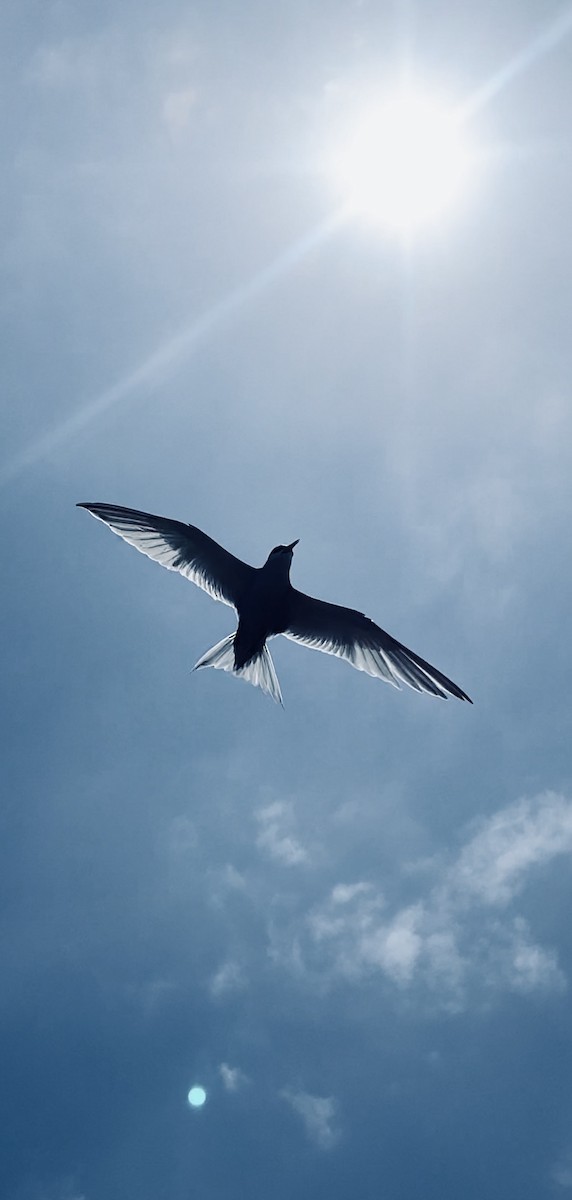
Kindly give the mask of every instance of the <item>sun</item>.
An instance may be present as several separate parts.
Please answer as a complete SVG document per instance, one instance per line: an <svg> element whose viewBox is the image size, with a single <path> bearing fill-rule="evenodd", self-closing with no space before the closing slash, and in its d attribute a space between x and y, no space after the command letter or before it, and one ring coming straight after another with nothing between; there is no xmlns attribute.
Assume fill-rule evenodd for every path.
<svg viewBox="0 0 572 1200"><path fill-rule="evenodd" d="M453 108L447 108L419 92L403 89L390 98L368 104L346 132L341 145L333 156L333 177L346 211L389 226L402 233L411 233L421 226L433 222L458 202L465 190L476 161L460 117Z"/></svg>

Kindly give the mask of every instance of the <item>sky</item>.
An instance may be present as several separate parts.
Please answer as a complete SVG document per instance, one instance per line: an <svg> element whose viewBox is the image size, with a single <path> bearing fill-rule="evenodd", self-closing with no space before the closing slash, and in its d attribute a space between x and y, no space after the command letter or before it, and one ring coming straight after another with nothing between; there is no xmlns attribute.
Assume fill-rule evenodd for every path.
<svg viewBox="0 0 572 1200"><path fill-rule="evenodd" d="M0 990L1 1121L0 1195L7 1200L267 1199L358 1200L565 1200L572 1192L572 846L570 570L572 419L570 384L572 9L556 0L507 0L468 6L445 0L293 0L290 4L9 0L2 8L1 446L3 687L0 864L2 986ZM74 506L78 501L119 503L194 523L248 562L262 564L272 546L298 538L291 579L302 591L361 609L466 689L474 707L395 689L281 638L271 647L286 706L219 671L190 672L198 657L233 629L233 612L139 555ZM462 196L439 216L408 232L347 207L330 165L352 113L405 78L452 105L473 148L474 170ZM207 1093L202 1108L187 1103L193 1085Z"/></svg>

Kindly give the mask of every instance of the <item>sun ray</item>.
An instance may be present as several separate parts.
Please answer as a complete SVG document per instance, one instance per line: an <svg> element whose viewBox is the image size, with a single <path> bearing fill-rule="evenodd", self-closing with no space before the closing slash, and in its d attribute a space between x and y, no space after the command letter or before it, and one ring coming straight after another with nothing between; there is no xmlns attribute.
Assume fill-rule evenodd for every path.
<svg viewBox="0 0 572 1200"><path fill-rule="evenodd" d="M338 211L308 234L289 247L249 280L236 288L157 349L137 367L70 415L0 467L0 487L4 487L16 479L28 468L36 464L83 432L92 423L118 404L143 393L166 379L170 373L188 359L199 345L245 304L255 299L324 242L338 229L345 218L344 214Z"/></svg>
<svg viewBox="0 0 572 1200"><path fill-rule="evenodd" d="M474 92L462 107L461 111L463 118L470 116L490 102L497 94L530 68L538 59L557 47L563 39L572 33L572 7L570 7L534 39Z"/></svg>

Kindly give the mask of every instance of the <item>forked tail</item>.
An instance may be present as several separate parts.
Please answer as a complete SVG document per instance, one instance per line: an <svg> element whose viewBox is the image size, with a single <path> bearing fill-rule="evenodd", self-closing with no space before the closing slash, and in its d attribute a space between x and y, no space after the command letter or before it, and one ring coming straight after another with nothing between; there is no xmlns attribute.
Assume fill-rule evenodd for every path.
<svg viewBox="0 0 572 1200"><path fill-rule="evenodd" d="M211 667L232 673L259 687L273 698L277 703L282 704L282 697L279 683L271 656L266 644L260 653L248 663L239 669L235 669L234 648L234 633L223 639L204 654L196 663L194 670L204 667Z"/></svg>

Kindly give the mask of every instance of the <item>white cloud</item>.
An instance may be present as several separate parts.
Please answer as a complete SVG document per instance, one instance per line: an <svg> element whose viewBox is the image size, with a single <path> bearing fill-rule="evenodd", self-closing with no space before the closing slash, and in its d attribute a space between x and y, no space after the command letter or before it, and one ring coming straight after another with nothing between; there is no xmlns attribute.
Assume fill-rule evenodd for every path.
<svg viewBox="0 0 572 1200"><path fill-rule="evenodd" d="M370 892L373 885L363 882L352 884L339 884L334 887L331 894L331 898L332 904L337 905L347 904L351 901L358 895Z"/></svg>
<svg viewBox="0 0 572 1200"><path fill-rule="evenodd" d="M222 964L210 981L209 988L212 996L216 998L220 998L243 989L247 986L241 966L233 960L228 960Z"/></svg>
<svg viewBox="0 0 572 1200"><path fill-rule="evenodd" d="M425 912L422 904L405 907L392 917L385 914L386 905L383 896L370 884L362 883L351 888L344 885L347 897L342 910L339 904L339 886L334 888L327 901L310 914L308 924L313 940L323 946L329 944L337 971L350 979L378 969L394 982L405 986L412 980L423 946Z"/></svg>
<svg viewBox="0 0 572 1200"><path fill-rule="evenodd" d="M321 906L310 915L309 924L317 942L349 932L355 938L363 938L378 927L380 910L385 907L385 901L381 893L371 884L363 881L352 885L340 884L334 887L326 905Z"/></svg>
<svg viewBox="0 0 572 1200"><path fill-rule="evenodd" d="M277 801L259 810L256 815L260 827L256 842L257 846L268 853L271 857L287 866L294 866L307 862L309 857L307 851L291 831L294 821L293 806L289 803Z"/></svg>
<svg viewBox="0 0 572 1200"><path fill-rule="evenodd" d="M557 991L566 988L566 980L557 962L555 950L537 945L531 940L528 923L521 917L517 917L508 925L496 924L497 942L491 941L489 956L489 973L493 982L504 982L509 990L525 993L535 990Z"/></svg>
<svg viewBox="0 0 572 1200"><path fill-rule="evenodd" d="M423 944L420 929L423 918L423 909L421 904L402 909L389 923L383 923L373 930L364 934L362 941L362 953L365 961L380 968L397 983L408 983L412 978Z"/></svg>
<svg viewBox="0 0 572 1200"><path fill-rule="evenodd" d="M546 792L532 799L524 799L496 813L483 824L480 830L464 847L453 870L449 873L449 886L461 893L477 896L483 903L496 905L508 903L524 884L526 873L535 865L545 863L557 855L572 852L572 804L561 795L551 792Z"/></svg>
<svg viewBox="0 0 572 1200"><path fill-rule="evenodd" d="M232 1067L223 1062L219 1066L219 1072L225 1089L230 1092L235 1092L248 1082L248 1076L237 1067Z"/></svg>
<svg viewBox="0 0 572 1200"><path fill-rule="evenodd" d="M335 944L338 969L348 977L360 975L369 967L380 968L396 982L405 984L411 978L421 947L421 940L417 927L421 913L419 906L407 907L388 920L380 916L386 905L383 896L369 883L362 882L352 885L338 885L332 890L328 902L316 910L309 918L309 925L315 940L322 943L330 941Z"/></svg>
<svg viewBox="0 0 572 1200"><path fill-rule="evenodd" d="M323 1150L330 1150L338 1140L339 1134L333 1126L336 1109L336 1103L332 1097L318 1097L302 1091L296 1092L285 1088L280 1094L301 1118L304 1124L308 1138L318 1147Z"/></svg>
<svg viewBox="0 0 572 1200"><path fill-rule="evenodd" d="M523 915L504 912L521 892L534 868L572 850L572 804L562 796L548 791L530 800L521 800L492 815L471 835L449 865L435 859L432 870L440 876L417 901L390 912L385 897L371 882L339 883L325 901L314 908L306 920L307 938L301 942L301 956L308 969L354 979L378 972L399 988L421 988L438 1004L457 1011L476 999L484 1001L495 991L506 990L523 993L541 990L556 993L567 986L554 949L536 944Z"/></svg>

